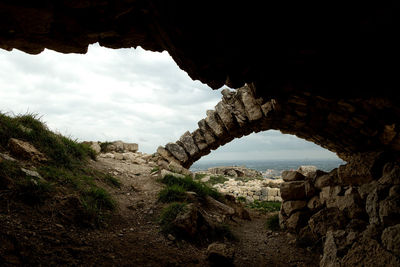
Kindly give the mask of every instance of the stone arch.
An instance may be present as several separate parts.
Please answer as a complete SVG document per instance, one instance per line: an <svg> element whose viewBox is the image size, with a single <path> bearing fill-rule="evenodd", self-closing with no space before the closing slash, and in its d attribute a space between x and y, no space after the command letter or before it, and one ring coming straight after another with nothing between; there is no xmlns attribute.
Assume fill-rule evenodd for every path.
<svg viewBox="0 0 400 267"><path fill-rule="evenodd" d="M291 96L283 100L272 99L265 102L256 96L256 88L252 83L233 91L226 89L222 90L222 100L216 105L214 110L207 110L207 117L198 122L198 128L191 133L187 131L174 143L169 143L163 147L158 147L158 153L168 162L174 161L187 168L203 156L234 139L253 133L272 129L279 130L283 133L293 134L299 137L315 143L338 154L342 159L346 160L356 153L382 149L399 151L399 137L394 130L394 125L381 118L372 116L366 119L367 112L364 101L339 99L334 101L330 99L316 98L306 94ZM378 112L384 109L384 105L375 104L370 107Z"/></svg>

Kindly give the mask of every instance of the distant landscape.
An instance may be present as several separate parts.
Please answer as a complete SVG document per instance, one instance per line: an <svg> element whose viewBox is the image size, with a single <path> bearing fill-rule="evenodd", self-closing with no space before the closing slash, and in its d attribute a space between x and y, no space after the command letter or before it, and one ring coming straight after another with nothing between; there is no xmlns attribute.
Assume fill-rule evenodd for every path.
<svg viewBox="0 0 400 267"><path fill-rule="evenodd" d="M340 159L325 159L321 160L317 159L306 159L302 160L224 160L202 161L195 162L191 167L190 170L194 172L203 170L207 170L209 168L219 166L244 166L248 168L257 170L263 173L265 173L268 169L271 174L279 175L283 170L289 170L293 169L296 170L299 166L306 165L314 165L319 169L325 171L330 171L338 166L347 163Z"/></svg>

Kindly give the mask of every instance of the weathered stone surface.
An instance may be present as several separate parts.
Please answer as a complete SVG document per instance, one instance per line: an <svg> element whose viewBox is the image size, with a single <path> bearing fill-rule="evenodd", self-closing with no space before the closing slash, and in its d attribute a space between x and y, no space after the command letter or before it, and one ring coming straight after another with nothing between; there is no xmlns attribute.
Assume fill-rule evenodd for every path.
<svg viewBox="0 0 400 267"><path fill-rule="evenodd" d="M336 200L336 198L338 195L342 190L341 186L329 186L327 187L323 187L321 190L320 195L319 193L320 200L322 204L326 204L328 208L331 207L335 206Z"/></svg>
<svg viewBox="0 0 400 267"><path fill-rule="evenodd" d="M192 136L189 131L187 131L181 136L179 140L181 141L184 147L184 148L189 155L192 156L196 155L199 151L198 147L196 145Z"/></svg>
<svg viewBox="0 0 400 267"><path fill-rule="evenodd" d="M297 181L301 181L305 179L305 176L299 172L297 171L288 171L286 170L282 172L282 179L286 182Z"/></svg>
<svg viewBox="0 0 400 267"><path fill-rule="evenodd" d="M175 143L168 143L165 148L177 159L183 163L187 161L188 159L188 157L185 151L182 147Z"/></svg>
<svg viewBox="0 0 400 267"><path fill-rule="evenodd" d="M208 145L212 145L216 140L212 133L210 132L211 130L207 124L204 118L198 122L199 129L201 130L202 136L203 136L205 140Z"/></svg>
<svg viewBox="0 0 400 267"><path fill-rule="evenodd" d="M400 223L400 195L395 194L397 195L392 196L388 196L385 200L382 200L379 204L379 217L381 222L386 226L391 226Z"/></svg>
<svg viewBox="0 0 400 267"><path fill-rule="evenodd" d="M318 177L316 178L314 186L318 189L322 189L324 187L334 185L338 182L337 181L336 172L332 172Z"/></svg>
<svg viewBox="0 0 400 267"><path fill-rule="evenodd" d="M207 148L208 148L208 146L206 141L202 134L201 130L200 129L196 129L192 134L193 139L199 150L201 151Z"/></svg>
<svg viewBox="0 0 400 267"><path fill-rule="evenodd" d="M311 216L308 222L308 224L312 232L317 236L324 236L329 229L343 229L347 221L344 215L336 208L330 208L328 209L323 209Z"/></svg>
<svg viewBox="0 0 400 267"><path fill-rule="evenodd" d="M211 110L207 110L207 116L205 120L205 121L207 124L211 129L216 136L220 138L221 137L223 136L225 132L223 126L219 124L218 119L216 116L217 115L215 111Z"/></svg>
<svg viewBox="0 0 400 267"><path fill-rule="evenodd" d="M306 201L298 200L296 201L287 201L283 202L282 207L284 213L288 216L289 216L296 211L298 211L305 208L307 204L307 202Z"/></svg>
<svg viewBox="0 0 400 267"><path fill-rule="evenodd" d="M208 259L210 262L212 266L233 266L234 250L233 248L229 248L226 244L220 243L213 243L208 246L207 251Z"/></svg>
<svg viewBox="0 0 400 267"><path fill-rule="evenodd" d="M310 209L312 211L317 210L322 207L322 206L319 196L315 196L313 197L308 201L307 205L308 209Z"/></svg>
<svg viewBox="0 0 400 267"><path fill-rule="evenodd" d="M392 226L385 229L382 234L381 238L383 247L389 251L390 251L395 254L395 255L400 256L400 223L396 225Z"/></svg>
<svg viewBox="0 0 400 267"><path fill-rule="evenodd" d="M297 169L297 173L298 172L305 176L309 176L315 173L317 170L316 166L308 165L309 166L303 165L305 166L301 166Z"/></svg>
<svg viewBox="0 0 400 267"><path fill-rule="evenodd" d="M242 90L240 96L241 96L241 100L244 106L246 112L247 118L248 116L249 121L255 121L261 119L263 115L261 108L256 101L249 87L245 86L244 89L246 90Z"/></svg>
<svg viewBox="0 0 400 267"><path fill-rule="evenodd" d="M175 173L171 171L164 169L162 169L160 173L160 178L163 179L164 177L168 175L172 175L177 177L184 178L185 176L181 174L177 173Z"/></svg>
<svg viewBox="0 0 400 267"><path fill-rule="evenodd" d="M307 222L308 217L309 215L307 212L303 211L296 211L298 212L294 212L286 221L285 224L286 228L292 231L298 230L304 226Z"/></svg>
<svg viewBox="0 0 400 267"><path fill-rule="evenodd" d="M88 144L92 150L96 152L98 155L101 151L101 148L99 142L82 142Z"/></svg>
<svg viewBox="0 0 400 267"><path fill-rule="evenodd" d="M188 204L184 207L183 211L178 214L173 222L174 227L178 229L179 229L184 236L194 237L198 232L198 227L197 223L198 219L198 208L194 205L196 204L190 203L192 204Z"/></svg>
<svg viewBox="0 0 400 267"><path fill-rule="evenodd" d="M161 146L160 145L157 149L157 153L164 159L168 162L175 162L179 164L179 162L168 150Z"/></svg>
<svg viewBox="0 0 400 267"><path fill-rule="evenodd" d="M46 156L34 147L34 146L27 142L13 138L10 138L8 145L10 151L15 157L28 160L35 161L45 161L47 160Z"/></svg>
<svg viewBox="0 0 400 267"><path fill-rule="evenodd" d="M228 131L234 128L235 126L234 120L230 111L226 106L223 101L221 101L215 106L215 110L223 123L225 127Z"/></svg>
<svg viewBox="0 0 400 267"><path fill-rule="evenodd" d="M139 148L137 143L123 143L123 147L124 151L131 152L137 152Z"/></svg>
<svg viewBox="0 0 400 267"><path fill-rule="evenodd" d="M306 194L305 183L304 181L294 181L292 182L286 182L281 184L280 191L282 199L287 200L302 200L306 198Z"/></svg>
<svg viewBox="0 0 400 267"><path fill-rule="evenodd" d="M213 167L208 169L208 172L212 174L221 175L225 175L235 177L249 177L251 178L262 177L262 173L258 171L250 169L245 167L231 166L221 166L217 167Z"/></svg>
<svg viewBox="0 0 400 267"><path fill-rule="evenodd" d="M320 266L323 267L340 267L340 265L339 260L337 256L338 252L334 237L332 231L328 231L326 235L326 237L324 245L324 251L323 256L320 262Z"/></svg>

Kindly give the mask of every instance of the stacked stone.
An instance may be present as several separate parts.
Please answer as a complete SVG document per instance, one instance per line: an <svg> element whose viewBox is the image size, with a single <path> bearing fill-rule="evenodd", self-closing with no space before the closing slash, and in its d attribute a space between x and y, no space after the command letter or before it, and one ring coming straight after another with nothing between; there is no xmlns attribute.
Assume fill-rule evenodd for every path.
<svg viewBox="0 0 400 267"><path fill-rule="evenodd" d="M352 161L328 173L318 171L305 177L296 171L288 171L283 173L284 182L281 186L281 194L283 202L280 214L280 226L298 234L298 240L307 240L311 244L323 240L324 251L320 266L350 266L354 265L373 266L400 266L400 164L396 161L386 161L382 153L365 153L353 157Z"/></svg>
<svg viewBox="0 0 400 267"><path fill-rule="evenodd" d="M281 202L282 200L280 193L280 189L275 187L276 188L268 187L270 186L265 186L263 181L259 180L252 180L247 182L237 181L230 179L222 184L217 184L213 186L219 191L219 192L232 195L236 198L240 197L244 197L248 203L254 202L255 200L260 201L272 201Z"/></svg>
<svg viewBox="0 0 400 267"><path fill-rule="evenodd" d="M164 147L159 147L157 151L166 163L175 162L187 168L195 161L201 157L208 154L213 150L226 143L230 142L234 138L249 134L259 130L261 124L265 130L267 126L267 117L273 111L275 100L262 104L260 99L256 99L254 95L254 86L247 85L235 91L227 89L222 90L223 99L215 106L215 110L208 110L206 118L199 121L198 124L199 128L192 133L186 132L174 143L169 143Z"/></svg>

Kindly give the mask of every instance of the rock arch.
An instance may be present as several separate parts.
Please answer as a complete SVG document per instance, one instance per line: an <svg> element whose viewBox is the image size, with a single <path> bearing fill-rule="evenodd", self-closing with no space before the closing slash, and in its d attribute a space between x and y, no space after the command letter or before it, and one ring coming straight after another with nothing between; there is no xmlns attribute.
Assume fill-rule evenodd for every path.
<svg viewBox="0 0 400 267"><path fill-rule="evenodd" d="M363 99L355 99L351 100L339 99L335 100L312 96L307 94L291 96L285 99L276 100L274 99L264 102L262 98L257 98L254 84L250 84L233 91L226 89L222 90L222 100L216 105L214 110L207 110L207 117L198 122L198 128L191 133L187 131L174 143L169 143L163 147L158 147L158 152L168 162L175 161L187 168L203 156L234 139L257 132L275 129L285 133L293 134L299 137L315 143L338 154L343 160L349 160L355 153L378 150L387 150L398 151L400 147L400 137L394 129L396 124L390 118L378 116L386 109L385 104ZM371 116L367 113L372 109L376 112L376 116Z"/></svg>

